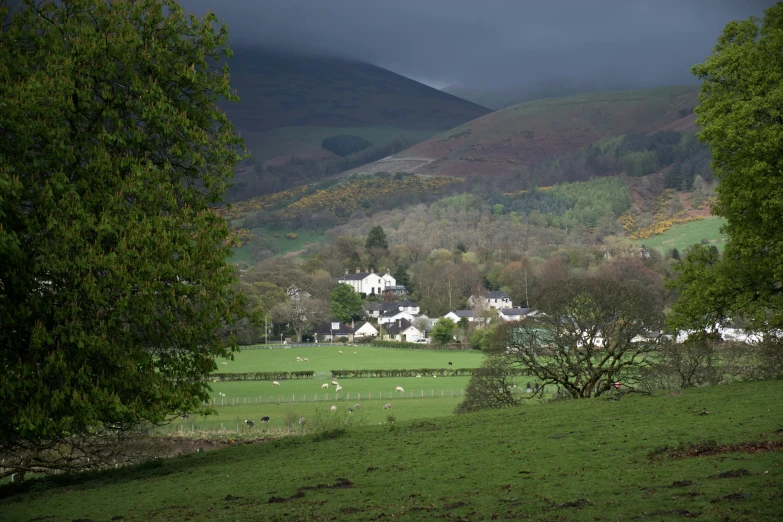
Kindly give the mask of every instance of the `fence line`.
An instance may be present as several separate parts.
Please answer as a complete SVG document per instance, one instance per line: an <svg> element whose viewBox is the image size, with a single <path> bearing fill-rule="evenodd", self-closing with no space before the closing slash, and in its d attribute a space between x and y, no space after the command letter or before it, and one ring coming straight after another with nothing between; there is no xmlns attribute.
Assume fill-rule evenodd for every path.
<svg viewBox="0 0 783 522"><path fill-rule="evenodd" d="M214 398L204 405L211 407L241 406L263 404L285 404L315 402L346 401L412 399L450 397L460 397L464 395L464 389L452 389L413 390L404 393L396 392L378 392L356 393L347 392L343 394L336 393L314 394L282 394L270 396L263 396L221 397L217 399Z"/></svg>

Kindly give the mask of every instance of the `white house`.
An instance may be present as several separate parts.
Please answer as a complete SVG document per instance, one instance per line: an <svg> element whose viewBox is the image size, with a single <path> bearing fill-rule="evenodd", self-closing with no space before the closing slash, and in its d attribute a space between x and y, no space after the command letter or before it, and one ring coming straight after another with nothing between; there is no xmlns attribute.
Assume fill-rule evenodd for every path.
<svg viewBox="0 0 783 522"><path fill-rule="evenodd" d="M386 302L366 303L364 306L365 313L369 316L377 319L382 315L388 313L395 313L399 311L404 311L414 315L420 314L420 306L417 304L407 299L399 302Z"/></svg>
<svg viewBox="0 0 783 522"><path fill-rule="evenodd" d="M314 333L316 337L317 342L330 342L343 337L347 338L349 343L353 342L355 330L349 325L340 323L338 320L334 319L327 323L321 324L314 329Z"/></svg>
<svg viewBox="0 0 783 522"><path fill-rule="evenodd" d="M354 334L355 338L366 337L376 337L379 332L377 328L368 322L361 322L354 325L356 326Z"/></svg>
<svg viewBox="0 0 783 522"><path fill-rule="evenodd" d="M473 311L474 310L452 310L443 317L451 320L457 324L462 318L467 318L468 322L473 322L479 319Z"/></svg>
<svg viewBox="0 0 783 522"><path fill-rule="evenodd" d="M406 299L395 304L397 304L399 310L410 313L417 316L420 312L420 306L416 303L410 300Z"/></svg>
<svg viewBox="0 0 783 522"><path fill-rule="evenodd" d="M498 316L502 319L506 321L519 321L525 316L531 313L531 309L527 308L503 308L498 310Z"/></svg>
<svg viewBox="0 0 783 522"><path fill-rule="evenodd" d="M419 340L424 338L424 332L422 332L409 321L404 319L402 319L390 325L386 331L388 336L392 339L404 342L418 342Z"/></svg>
<svg viewBox="0 0 783 522"><path fill-rule="evenodd" d="M379 295L386 290L387 287L396 286L396 279L390 275L388 271L384 274L378 274L371 270L362 272L357 268L355 274L349 274L347 270L343 277L337 279L338 283L347 284L353 287L356 292L368 295L372 294Z"/></svg>
<svg viewBox="0 0 783 522"><path fill-rule="evenodd" d="M414 315L408 312L400 311L394 312L386 312L382 314L378 317L378 321L379 325L389 324L395 322L399 320L404 319L411 322L415 319Z"/></svg>
<svg viewBox="0 0 783 522"><path fill-rule="evenodd" d="M468 304L472 307L481 306L492 309L513 308L512 302L508 295L504 292L496 291L486 291L477 296L473 295L468 299Z"/></svg>

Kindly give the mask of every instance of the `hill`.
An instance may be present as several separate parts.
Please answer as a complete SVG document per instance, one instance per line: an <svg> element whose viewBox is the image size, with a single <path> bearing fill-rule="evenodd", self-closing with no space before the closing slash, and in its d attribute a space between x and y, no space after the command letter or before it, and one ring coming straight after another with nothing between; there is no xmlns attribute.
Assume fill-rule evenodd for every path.
<svg viewBox="0 0 783 522"><path fill-rule="evenodd" d="M331 57L298 54L268 49L238 47L230 63L231 84L242 100L238 103L224 104L225 111L243 137L255 163L237 170L234 189L228 195L234 201L288 188L392 154L445 130L487 114L490 110L371 64ZM341 158L320 145L325 138L342 135L357 136L372 143L375 153L352 158Z"/></svg>
<svg viewBox="0 0 783 522"><path fill-rule="evenodd" d="M627 396L620 401L580 400L536 404L476 414L395 422L394 415L418 402L397 400L384 425L344 426L347 405L339 405L334 430L259 444L240 444L221 450L156 461L144 466L31 481L20 488L5 485L0 491L3 520L143 519L148 520L373 520L399 518L406 520L496 520L670 520L700 517L710 520L777 520L780 514L781 451L780 403L783 381L762 381L684 390L681 395ZM362 410L381 409L383 402L367 401ZM330 415L328 402L323 406L324 416Z"/></svg>
<svg viewBox="0 0 783 522"><path fill-rule="evenodd" d="M465 177L476 173L482 176L509 175L539 166L545 161L564 156L590 144L609 137L632 133L649 133L663 129L693 130L692 108L697 104L697 87L681 86L635 91L593 93L559 98L544 99L521 104L495 112L449 130L406 150L398 156L434 159L417 172Z"/></svg>

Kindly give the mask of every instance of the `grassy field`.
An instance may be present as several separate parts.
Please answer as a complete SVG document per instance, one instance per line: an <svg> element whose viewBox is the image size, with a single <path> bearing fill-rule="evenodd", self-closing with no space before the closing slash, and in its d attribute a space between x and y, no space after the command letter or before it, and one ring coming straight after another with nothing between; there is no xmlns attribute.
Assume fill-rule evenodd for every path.
<svg viewBox="0 0 783 522"><path fill-rule="evenodd" d="M720 228L724 223L723 218L707 218L707 219L676 225L663 234L634 242L638 246L643 244L648 247L663 250L669 250L676 247L681 253L690 246L696 243L700 243L702 239L707 239L711 244L716 246L719 250L723 250L727 238L720 233Z"/></svg>
<svg viewBox="0 0 783 522"><path fill-rule="evenodd" d="M264 237L263 245L268 248L276 255L284 255L294 252L298 252L306 249L325 240L325 236L314 233L304 230L280 230L264 228L255 228L250 231L257 237ZM229 261L234 264L239 263L253 264L250 255L250 245L246 245L232 249L232 256ZM293 232L299 236L295 239L290 239L286 237L289 232ZM280 237L275 237L276 233Z"/></svg>
<svg viewBox="0 0 783 522"><path fill-rule="evenodd" d="M585 400L548 403L466 415L373 424L331 430L323 434L288 437L264 444L241 445L107 472L28 482L26 493L15 494L11 486L0 487L0 512L4 521L93 519L194 520L369 520L373 519L432 520L440 517L450 520L510 519L515 520L675 520L698 517L702 520L779 520L783 503L783 461L781 423L783 380L684 390L681 395L628 396L619 401Z"/></svg>
<svg viewBox="0 0 783 522"><path fill-rule="evenodd" d="M451 361L453 368L475 368L480 366L483 360L483 353L476 351L420 350L389 348L380 348L362 345L350 347L320 344L309 347L301 347L286 349L248 349L235 354L233 360L218 360L218 372L302 371L328 372L333 369L383 369L448 368ZM296 357L309 358L309 362L296 362Z"/></svg>

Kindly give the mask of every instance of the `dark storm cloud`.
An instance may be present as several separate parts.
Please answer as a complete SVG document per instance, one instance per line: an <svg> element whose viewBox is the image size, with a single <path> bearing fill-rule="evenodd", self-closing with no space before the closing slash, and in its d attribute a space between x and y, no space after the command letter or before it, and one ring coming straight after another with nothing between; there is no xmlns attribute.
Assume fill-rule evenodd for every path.
<svg viewBox="0 0 783 522"><path fill-rule="evenodd" d="M200 14L211 8L228 25L234 44L264 44L354 58L385 67L398 73L437 84L460 83L475 85L537 85L556 80L591 82L603 87L615 84L658 85L693 81L687 69L693 64L704 60L727 21L762 15L774 0L612 0L606 1L562 0L180 0L187 9Z"/></svg>

